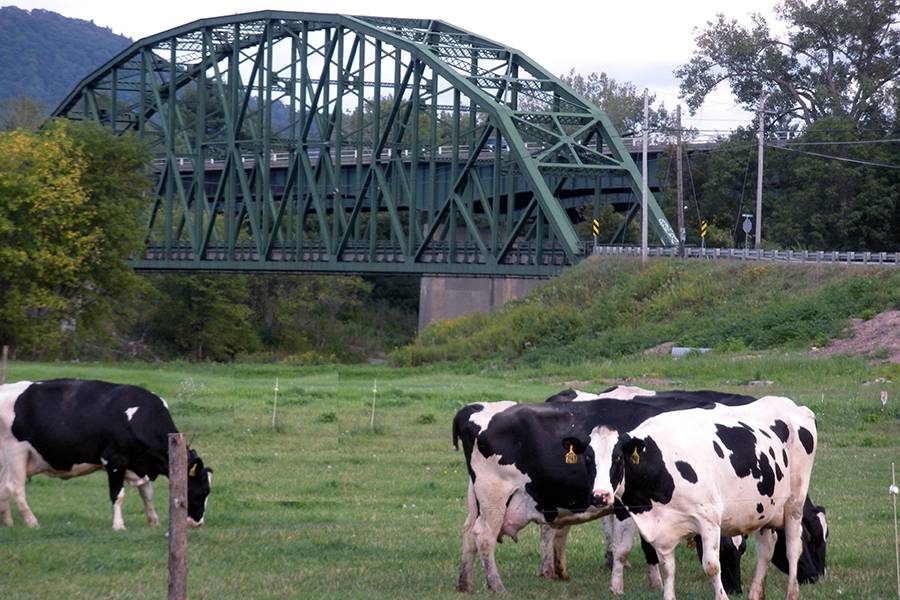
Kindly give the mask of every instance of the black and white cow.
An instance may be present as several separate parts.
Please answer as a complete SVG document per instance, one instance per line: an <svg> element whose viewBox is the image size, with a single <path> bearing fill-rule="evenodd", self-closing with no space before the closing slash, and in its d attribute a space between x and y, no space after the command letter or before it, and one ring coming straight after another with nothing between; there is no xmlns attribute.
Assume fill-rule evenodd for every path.
<svg viewBox="0 0 900 600"><path fill-rule="evenodd" d="M3 466L0 476L0 515L5 526L14 525L8 500L13 499L28 527L38 527L38 522L26 502L25 483L33 474L41 473L65 479L88 474L103 468L107 472L110 498L113 506L113 529L125 529L122 512L125 482L136 486L145 504L147 520L155 526L160 521L152 503L152 482L159 475L168 475L168 434L177 432L164 400L140 387L88 380L60 379L40 382L25 381L0 386L0 456ZM210 488L212 470L204 467L203 462L194 450L188 450L188 524L197 527L203 524L206 502Z"/></svg>
<svg viewBox="0 0 900 600"><path fill-rule="evenodd" d="M814 583L825 573L827 526L824 509L815 505L806 497L802 527L803 550L798 565L798 579L801 584ZM616 515L611 513L602 517L606 543L606 565L613 573L609 589L619 595L624 592L624 571L633 543L636 526L626 511L621 511ZM549 525L542 525L541 566L540 576L550 579L568 579L568 572L565 559L565 543L569 526L555 528ZM720 540L719 555L723 588L727 594L742 594L741 569L740 560L746 549L746 536L722 536ZM547 399L546 402L568 402L607 398L625 400L640 396L655 396L657 392L633 386L618 386L597 394L575 390L565 390ZM658 589L662 587L658 566L659 560L651 544L641 539L641 547L648 567L647 572L651 587ZM787 574L787 561L784 544L784 529L776 529L777 542L771 562ZM699 535L692 540L702 563L702 541Z"/></svg>
<svg viewBox="0 0 900 600"><path fill-rule="evenodd" d="M493 559L495 545L504 535L515 539L519 530L530 522L561 528L603 516L611 511L612 493L604 500L591 496L596 473L593 450L589 446L590 432L600 426L613 431L627 431L649 418L666 412L700 408L710 410L721 405L740 405L754 402L753 397L707 392L668 392L625 400L610 398L577 398L540 404L519 404L512 402L479 403L466 406L457 413L453 425L454 446L462 441L469 475L468 514L464 528L461 566L458 589L471 592L474 556L480 554L489 587L496 592L505 590ZM551 570L565 578L564 535L558 537L542 534L542 573Z"/></svg>
<svg viewBox="0 0 900 600"><path fill-rule="evenodd" d="M816 448L815 414L787 398L767 396L749 405L716 406L711 410L702 408L663 413L645 420L631 431L600 425L592 430L588 444L597 462L592 500L601 506L610 504L614 496L634 519L642 537L652 544L662 562L664 600L674 600L674 549L681 540L699 535L703 545L703 567L711 581L718 599L725 598L719 561L720 536L756 533L757 563L749 594L750 599L763 598L765 576L776 545L775 528L784 528L788 576L787 599L799 598L797 565L802 549L802 519Z"/></svg>

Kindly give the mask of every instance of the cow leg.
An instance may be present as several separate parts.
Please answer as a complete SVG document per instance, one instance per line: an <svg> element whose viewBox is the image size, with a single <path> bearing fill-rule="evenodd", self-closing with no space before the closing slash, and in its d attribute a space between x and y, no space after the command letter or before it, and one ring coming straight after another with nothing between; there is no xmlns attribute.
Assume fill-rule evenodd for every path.
<svg viewBox="0 0 900 600"><path fill-rule="evenodd" d="M0 509L2 509L2 520L4 525L11 527L13 523L12 516L9 506L9 498L12 497L27 526L31 528L37 528L39 523L27 503L25 491L25 485L28 474L27 470L29 450L25 444L15 443L5 449L4 456L5 463L0 480Z"/></svg>
<svg viewBox="0 0 900 600"><path fill-rule="evenodd" d="M605 564L608 569L612 570L613 566L613 532L615 516L612 513L601 518L602 523L606 540L606 549L604 559Z"/></svg>
<svg viewBox="0 0 900 600"><path fill-rule="evenodd" d="M148 476L140 477L128 469L125 474L125 484L137 487L138 492L144 504L145 512L148 522L152 526L159 526L159 518L153 505L153 490L152 483Z"/></svg>
<svg viewBox="0 0 900 600"><path fill-rule="evenodd" d="M468 514L464 524L463 531L462 552L460 572L457 588L460 592L473 593L473 571L476 548L474 526L478 513L477 502L472 484L470 480L467 497Z"/></svg>
<svg viewBox="0 0 900 600"><path fill-rule="evenodd" d="M560 580L569 581L569 576L566 558L565 549L567 538L570 530L570 526L566 526L561 528L555 532L555 536L553 540L554 554L554 567L556 575Z"/></svg>
<svg viewBox="0 0 900 600"><path fill-rule="evenodd" d="M9 499L11 492L6 483L9 473L8 474L9 469L6 466L0 467L0 520L2 520L2 524L7 527L13 527L13 520L11 510L10 511Z"/></svg>
<svg viewBox="0 0 900 600"><path fill-rule="evenodd" d="M786 596L787 600L798 600L800 596L797 574L798 561L802 552L802 503L788 502L785 508L785 546L789 569Z"/></svg>
<svg viewBox="0 0 900 600"><path fill-rule="evenodd" d="M765 596L765 581L767 572L775 547L777 535L774 530L768 529L762 529L755 532L756 546L756 567L748 595L749 600L762 600Z"/></svg>
<svg viewBox="0 0 900 600"><path fill-rule="evenodd" d="M153 504L153 489L151 481L146 481L146 482L137 486L138 492L142 499L145 507L146 516L149 524L154 527L158 526L160 521Z"/></svg>
<svg viewBox="0 0 900 600"><path fill-rule="evenodd" d="M558 531L546 524L541 524L541 530L540 553L541 559L539 572L539 576L549 581L556 580L557 577L555 567L555 547L554 542Z"/></svg>
<svg viewBox="0 0 900 600"><path fill-rule="evenodd" d="M663 600L675 600L675 545L667 546L664 547L653 545L659 558L662 569L663 583Z"/></svg>
<svg viewBox="0 0 900 600"><path fill-rule="evenodd" d="M504 500L491 506L481 505L481 513L475 521L474 526L475 539L478 551L484 568L488 586L491 590L497 593L505 593L506 589L501 580L495 559L495 550L498 538L501 532L506 510L506 504Z"/></svg>
<svg viewBox="0 0 900 600"><path fill-rule="evenodd" d="M652 589L660 590L663 586L659 566L659 558L656 551L653 546L642 537L640 537L641 547L644 554L647 567L648 581Z"/></svg>
<svg viewBox="0 0 900 600"><path fill-rule="evenodd" d="M720 547L721 532L719 526L705 526L700 534L702 545L701 560L704 571L709 578L714 590L715 600L727 600L727 596L724 590L721 579Z"/></svg>
<svg viewBox="0 0 900 600"><path fill-rule="evenodd" d="M125 467L108 461L106 467L108 478L110 500L113 506L113 524L112 526L114 530L125 530L125 524L122 515L122 505L124 501L124 495Z"/></svg>
<svg viewBox="0 0 900 600"><path fill-rule="evenodd" d="M540 553L541 559L539 572L539 576L547 580L552 581L556 579L555 562L555 547L554 543L557 531L547 524L541 524L541 530Z"/></svg>
<svg viewBox="0 0 900 600"><path fill-rule="evenodd" d="M612 550L613 554L611 583L609 588L612 593L616 595L620 595L624 593L624 570L627 565L627 559L633 545L634 534L636 527L633 519L629 518L622 521L615 518L612 528Z"/></svg>

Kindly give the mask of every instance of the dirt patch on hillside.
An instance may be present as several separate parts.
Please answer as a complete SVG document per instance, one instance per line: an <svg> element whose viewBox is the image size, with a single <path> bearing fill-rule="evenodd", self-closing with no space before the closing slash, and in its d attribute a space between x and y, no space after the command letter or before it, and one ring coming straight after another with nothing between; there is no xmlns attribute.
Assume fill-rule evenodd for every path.
<svg viewBox="0 0 900 600"><path fill-rule="evenodd" d="M812 354L823 356L830 356L844 354L857 354L885 358L890 362L900 364L900 310L890 310L879 314L867 321L860 319L852 319L851 324L844 337L834 340L830 346L821 349L813 348Z"/></svg>

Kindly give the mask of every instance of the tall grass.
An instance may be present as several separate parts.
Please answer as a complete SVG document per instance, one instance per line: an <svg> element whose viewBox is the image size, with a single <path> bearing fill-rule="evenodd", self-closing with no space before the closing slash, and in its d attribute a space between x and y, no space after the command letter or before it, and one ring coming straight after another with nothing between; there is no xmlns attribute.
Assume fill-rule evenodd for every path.
<svg viewBox="0 0 900 600"><path fill-rule="evenodd" d="M394 364L410 366L441 362L489 361L508 365L577 364L590 360L630 355L665 342L730 350L798 349L823 345L842 332L851 317L869 318L880 311L900 305L900 271L835 266L758 264L656 260L643 272L636 260L590 259L490 315L473 315L429 326L414 343L391 354Z"/></svg>

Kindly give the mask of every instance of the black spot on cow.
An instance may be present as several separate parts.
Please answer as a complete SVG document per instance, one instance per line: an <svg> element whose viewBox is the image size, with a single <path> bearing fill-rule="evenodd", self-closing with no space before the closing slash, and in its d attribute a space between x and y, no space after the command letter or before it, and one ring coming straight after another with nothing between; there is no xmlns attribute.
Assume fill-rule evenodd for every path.
<svg viewBox="0 0 900 600"><path fill-rule="evenodd" d="M774 465L776 477L779 482L783 479L783 473L781 469L777 463L774 464Z"/></svg>
<svg viewBox="0 0 900 600"><path fill-rule="evenodd" d="M784 421L780 420L776 420L770 428L778 437L783 443L787 442L789 431L787 425Z"/></svg>
<svg viewBox="0 0 900 600"><path fill-rule="evenodd" d="M782 448L783 462L786 469L788 466L788 456L786 450L787 449Z"/></svg>
<svg viewBox="0 0 900 600"><path fill-rule="evenodd" d="M724 458L724 454L722 450L722 449L717 442L713 441L713 446L716 453L719 457L720 458Z"/></svg>
<svg viewBox="0 0 900 600"><path fill-rule="evenodd" d="M753 432L754 431L752 427L747 424L743 422L739 421L738 424L745 429L751 432Z"/></svg>
<svg viewBox="0 0 900 600"><path fill-rule="evenodd" d="M470 417L484 408L483 404L471 404L464 407L458 411L454 418L452 426L452 440L454 448L458 450L460 441L462 441L468 471L471 481L475 481L476 475L474 471L471 467L471 454L481 427L470 421Z"/></svg>
<svg viewBox="0 0 900 600"><path fill-rule="evenodd" d="M814 447L814 440L812 434L808 430L803 427L799 427L798 436L807 454L812 454Z"/></svg>
<svg viewBox="0 0 900 600"><path fill-rule="evenodd" d="M762 504L763 503L757 503L756 507L756 511L761 514L763 513L764 508Z"/></svg>
<svg viewBox="0 0 900 600"><path fill-rule="evenodd" d="M696 473L689 463L682 461L676 461L675 465L682 477L687 481L691 483L697 483L698 478Z"/></svg>
<svg viewBox="0 0 900 600"><path fill-rule="evenodd" d="M774 493L775 475L767 456L763 453L756 454L756 438L754 434L743 427L733 427L717 424L716 429L717 436L731 452L730 461L737 477L746 477L751 476L758 481L757 488L761 494L771 497Z"/></svg>
<svg viewBox="0 0 900 600"><path fill-rule="evenodd" d="M762 435L768 439L771 439L771 437L768 432L767 433L764 429L760 429L759 432Z"/></svg>
<svg viewBox="0 0 900 600"><path fill-rule="evenodd" d="M774 450L772 447L769 447L768 452L773 462L777 462Z"/></svg>
<svg viewBox="0 0 900 600"><path fill-rule="evenodd" d="M624 464L625 489L621 499L631 513L642 513L652 509L652 502L666 504L671 501L675 486L673 478L666 468L661 450L651 436L643 439L631 438L626 434L621 436L613 455L619 456ZM634 452L638 453L640 459L637 464L630 458Z"/></svg>
<svg viewBox="0 0 900 600"><path fill-rule="evenodd" d="M757 485L758 491L763 495L771 497L774 495L775 487L775 474L769 462L768 457L764 454L760 454L758 466L760 474L759 481Z"/></svg>

